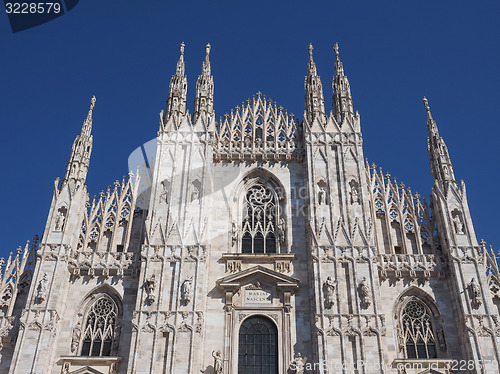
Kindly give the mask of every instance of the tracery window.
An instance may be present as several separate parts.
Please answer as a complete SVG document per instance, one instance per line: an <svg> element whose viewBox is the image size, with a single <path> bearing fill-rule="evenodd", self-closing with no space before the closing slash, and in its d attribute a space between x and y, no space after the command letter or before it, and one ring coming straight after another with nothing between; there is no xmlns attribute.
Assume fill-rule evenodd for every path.
<svg viewBox="0 0 500 374"><path fill-rule="evenodd" d="M403 350L405 350L405 357L409 359L428 359L437 357L436 344L436 340L433 331L431 316L427 308L422 302L413 299L408 302L403 309L401 321Z"/></svg>
<svg viewBox="0 0 500 374"><path fill-rule="evenodd" d="M276 374L278 371L278 347L277 342L278 338L277 329L273 322L267 318L259 316L247 318L242 324L239 333L238 366L238 374Z"/></svg>
<svg viewBox="0 0 500 374"><path fill-rule="evenodd" d="M242 253L277 253L277 238L284 235L278 232L281 226L277 221L278 207L275 192L270 188L259 182L250 187L247 191L244 202L242 229Z"/></svg>
<svg viewBox="0 0 500 374"><path fill-rule="evenodd" d="M114 338L117 319L117 307L114 301L108 297L100 297L89 309L84 327L81 355L84 356L110 356L114 342Z"/></svg>

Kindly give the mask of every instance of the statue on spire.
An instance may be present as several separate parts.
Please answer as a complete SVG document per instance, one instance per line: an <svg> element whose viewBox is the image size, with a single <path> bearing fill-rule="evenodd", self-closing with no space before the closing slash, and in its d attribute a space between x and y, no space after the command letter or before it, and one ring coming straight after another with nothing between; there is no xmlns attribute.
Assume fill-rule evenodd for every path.
<svg viewBox="0 0 500 374"><path fill-rule="evenodd" d="M165 117L163 122L166 123L170 117L174 116L178 120L180 116L184 116L186 109L187 85L187 78L185 75L185 70L184 53L185 45L183 41L180 45L180 56L176 66L176 73L172 77L170 82L166 108Z"/></svg>
<svg viewBox="0 0 500 374"><path fill-rule="evenodd" d="M211 67L209 57L211 48L210 44L207 44L205 49L206 53L202 66L202 74L198 77L196 85L196 91L194 103L193 123L195 123L199 117L204 117L207 126L213 116L213 98L214 86L213 77L211 74Z"/></svg>
<svg viewBox="0 0 500 374"><path fill-rule="evenodd" d="M350 85L348 80L344 73L343 65L340 59L338 42L334 44L335 57L335 75L332 80L333 100L333 104L335 117L340 126L341 125L345 117L352 118L354 115L352 98L350 90Z"/></svg>
<svg viewBox="0 0 500 374"><path fill-rule="evenodd" d="M202 66L202 74L208 76L211 74L211 68L209 58L210 51L211 49L211 45L208 43L206 46L206 54L205 59Z"/></svg>
<svg viewBox="0 0 500 374"><path fill-rule="evenodd" d="M321 80L317 73L316 66L313 57L313 52L314 48L312 44L309 44L308 49L309 54L308 69L308 74L305 80L304 86L305 88L305 111L306 117L310 123L320 114L324 114L324 100Z"/></svg>
<svg viewBox="0 0 500 374"><path fill-rule="evenodd" d="M437 125L432 116L427 98L423 96L423 101L427 116L427 127L428 131L427 146L430 160L431 172L435 183L438 182L452 182L456 185L452 164L448 152L447 147L442 137L440 137Z"/></svg>
<svg viewBox="0 0 500 374"><path fill-rule="evenodd" d="M92 115L96 100L95 96L93 96L90 101L91 102L88 114L84 121L80 135L77 136L74 142L71 154L67 165L67 169L61 187L71 181L72 187L76 184L77 181L84 183L86 178L90 161L90 156L92 148L93 139L91 133L93 120L92 119Z"/></svg>
<svg viewBox="0 0 500 374"><path fill-rule="evenodd" d="M185 45L183 41L180 46L180 55L177 65L176 75L180 76L184 75L185 69L185 65L183 55L184 57L184 49Z"/></svg>
<svg viewBox="0 0 500 374"><path fill-rule="evenodd" d="M311 76L316 76L317 74L316 66L314 61L313 58L313 52L314 48L312 44L310 43L308 46L309 55L308 70L308 74Z"/></svg>

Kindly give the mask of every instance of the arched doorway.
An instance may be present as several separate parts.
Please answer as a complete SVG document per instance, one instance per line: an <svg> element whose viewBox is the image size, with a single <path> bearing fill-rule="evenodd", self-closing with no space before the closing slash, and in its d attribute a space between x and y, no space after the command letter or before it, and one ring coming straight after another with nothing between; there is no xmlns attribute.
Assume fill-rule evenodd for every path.
<svg viewBox="0 0 500 374"><path fill-rule="evenodd" d="M255 316L247 319L242 323L239 332L238 367L238 374L278 374L278 333L275 324L267 318L262 316Z"/></svg>

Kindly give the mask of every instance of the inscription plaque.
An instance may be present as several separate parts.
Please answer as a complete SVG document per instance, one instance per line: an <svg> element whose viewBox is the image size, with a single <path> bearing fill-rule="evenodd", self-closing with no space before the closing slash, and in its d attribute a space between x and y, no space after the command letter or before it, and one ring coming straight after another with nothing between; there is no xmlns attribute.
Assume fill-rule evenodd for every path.
<svg viewBox="0 0 500 374"><path fill-rule="evenodd" d="M248 288L245 292L245 304L271 304L272 302L271 293L265 290L248 290Z"/></svg>

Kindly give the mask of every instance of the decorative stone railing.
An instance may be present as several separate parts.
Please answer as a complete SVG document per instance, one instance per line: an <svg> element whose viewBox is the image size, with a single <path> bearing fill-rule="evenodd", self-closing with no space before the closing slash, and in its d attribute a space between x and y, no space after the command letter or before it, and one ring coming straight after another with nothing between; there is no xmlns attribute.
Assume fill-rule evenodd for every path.
<svg viewBox="0 0 500 374"><path fill-rule="evenodd" d="M266 264L273 266L273 270L281 273L285 273L289 274L293 273L293 262L295 255L290 253L282 254L268 254L264 253L260 254L230 253L224 253L222 258L226 265L226 273L234 273L245 269L247 266L260 265L266 266Z"/></svg>
<svg viewBox="0 0 500 374"><path fill-rule="evenodd" d="M102 276L106 278L112 276L116 276L120 277L126 274L129 275L137 276L140 267L139 262L139 257L136 253L124 252L104 252L82 251L74 251L68 260L68 270L74 277L78 277L86 275L91 277L98 276Z"/></svg>
<svg viewBox="0 0 500 374"><path fill-rule="evenodd" d="M302 155L302 147L300 139L300 124L299 120L280 106L267 99L260 92L250 100L246 100L246 106L243 102L241 107L237 106L235 110L221 118L216 129L213 147L215 161L228 160L247 160L251 161L262 160L281 160L300 159Z"/></svg>
<svg viewBox="0 0 500 374"><path fill-rule="evenodd" d="M362 335L367 336L374 336L376 335L385 336L386 330L386 322L385 315L381 314L365 314L361 315L343 314L337 314L332 314L316 315L316 328L322 333L329 336L339 336L343 335L350 336L358 336Z"/></svg>
<svg viewBox="0 0 500 374"><path fill-rule="evenodd" d="M421 277L428 279L432 277L437 277L441 279L444 275L444 264L439 257L432 254L382 254L378 256L378 266L380 277L383 279L394 276L397 279L404 277L416 278Z"/></svg>
<svg viewBox="0 0 500 374"><path fill-rule="evenodd" d="M150 261L155 262L160 261L173 263L182 261L187 262L202 262L206 261L207 255L207 247L203 245L179 246L181 245L144 245L141 251L141 259L144 261Z"/></svg>
<svg viewBox="0 0 500 374"><path fill-rule="evenodd" d="M376 248L371 246L320 246L317 254L313 253L312 257L315 262L319 261L325 263L341 262L339 263L355 261L360 263L363 262L375 261Z"/></svg>

